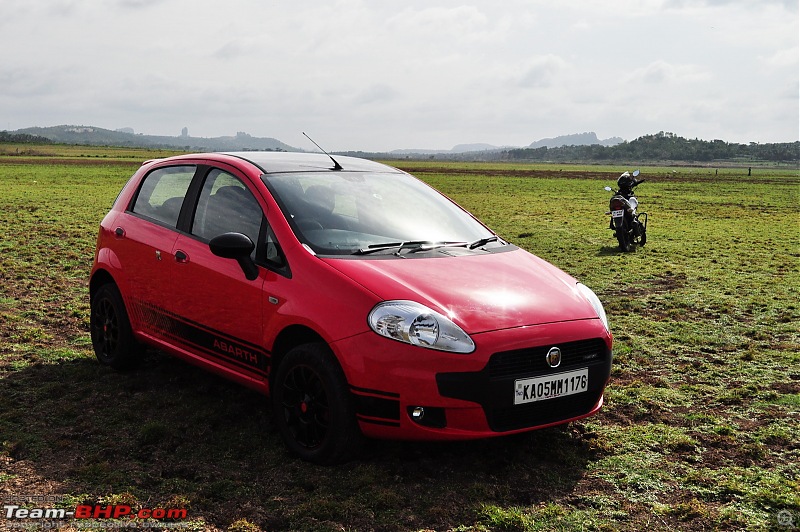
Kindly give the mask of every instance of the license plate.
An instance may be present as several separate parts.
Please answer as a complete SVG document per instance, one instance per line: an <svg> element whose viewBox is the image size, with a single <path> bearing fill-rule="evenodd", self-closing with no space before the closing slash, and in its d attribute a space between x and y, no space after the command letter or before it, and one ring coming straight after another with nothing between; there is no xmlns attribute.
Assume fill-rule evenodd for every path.
<svg viewBox="0 0 800 532"><path fill-rule="evenodd" d="M588 388L588 367L576 370L547 376L515 380L514 405L550 399L586 392Z"/></svg>
<svg viewBox="0 0 800 532"><path fill-rule="evenodd" d="M624 213L624 210L620 209L622 210L616 210L612 211L612 218L616 218L623 217Z"/></svg>

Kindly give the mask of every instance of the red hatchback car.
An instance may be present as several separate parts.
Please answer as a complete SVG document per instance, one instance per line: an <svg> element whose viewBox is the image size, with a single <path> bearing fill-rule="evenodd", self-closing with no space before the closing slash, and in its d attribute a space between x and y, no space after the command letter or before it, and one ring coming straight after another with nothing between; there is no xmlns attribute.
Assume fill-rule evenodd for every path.
<svg viewBox="0 0 800 532"><path fill-rule="evenodd" d="M602 304L590 289L545 261L503 240L455 203L405 172L369 160L302 153L245 152L180 156L145 162L129 181L102 222L90 282L92 343L99 361L120 370L135 365L143 343L158 348L271 396L275 423L291 452L316 463L334 463L353 457L361 437L424 440L455 440L505 435L569 422L598 412L611 369L612 341Z"/></svg>

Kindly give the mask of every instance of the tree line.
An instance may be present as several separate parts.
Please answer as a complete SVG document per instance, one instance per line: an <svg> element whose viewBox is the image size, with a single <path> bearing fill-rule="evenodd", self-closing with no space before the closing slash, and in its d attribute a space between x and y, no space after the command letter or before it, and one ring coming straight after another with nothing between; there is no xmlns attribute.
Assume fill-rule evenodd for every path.
<svg viewBox="0 0 800 532"><path fill-rule="evenodd" d="M710 141L685 139L672 133L659 132L658 134L643 136L632 141L608 147L599 145L566 146L555 148L523 148L507 150L497 155L510 160L557 161L627 161L631 160L650 161L707 162L724 160L728 161L800 163L800 142L759 144L755 143L746 144L730 143L719 140Z"/></svg>
<svg viewBox="0 0 800 532"><path fill-rule="evenodd" d="M11 133L7 131L0 131L0 143L34 144L52 144L51 140L47 138L35 135L20 133Z"/></svg>

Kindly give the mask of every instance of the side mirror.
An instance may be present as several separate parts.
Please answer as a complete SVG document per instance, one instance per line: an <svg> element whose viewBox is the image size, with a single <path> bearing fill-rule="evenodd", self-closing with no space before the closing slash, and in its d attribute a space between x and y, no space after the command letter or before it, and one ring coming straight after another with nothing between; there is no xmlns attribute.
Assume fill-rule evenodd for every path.
<svg viewBox="0 0 800 532"><path fill-rule="evenodd" d="M612 191L612 188L610 186L606 186L605 185L604 190L608 191Z"/></svg>
<svg viewBox="0 0 800 532"><path fill-rule="evenodd" d="M251 239L242 233L231 232L214 237L209 243L209 248L214 255L224 258L235 259L239 264L248 280L255 280L258 276L258 269L253 260L251 254L255 246Z"/></svg>
<svg viewBox="0 0 800 532"><path fill-rule="evenodd" d="M636 177L640 174L640 170L638 169L634 171L632 175L635 177Z"/></svg>

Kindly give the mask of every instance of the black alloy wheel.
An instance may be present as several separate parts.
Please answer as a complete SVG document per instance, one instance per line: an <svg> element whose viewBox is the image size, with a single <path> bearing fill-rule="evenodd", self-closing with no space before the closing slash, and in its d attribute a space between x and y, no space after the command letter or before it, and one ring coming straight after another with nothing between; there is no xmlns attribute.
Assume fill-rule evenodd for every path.
<svg viewBox="0 0 800 532"><path fill-rule="evenodd" d="M329 399L319 374L312 368L308 366L294 366L287 374L282 384L284 389L284 397L283 404L287 427L296 443L306 449L314 449L319 447L324 441L330 427L331 417Z"/></svg>
<svg viewBox="0 0 800 532"><path fill-rule="evenodd" d="M110 283L100 287L92 299L90 322L92 343L97 359L103 364L118 370L128 369L136 365L137 360L137 345L134 339L127 312L118 289L115 285Z"/></svg>
<svg viewBox="0 0 800 532"><path fill-rule="evenodd" d="M326 465L344 462L351 458L358 449L361 437L348 387L340 367L326 346L322 344L304 344L292 349L281 362L275 377L272 393L273 413L276 425L291 453L305 460Z"/></svg>

